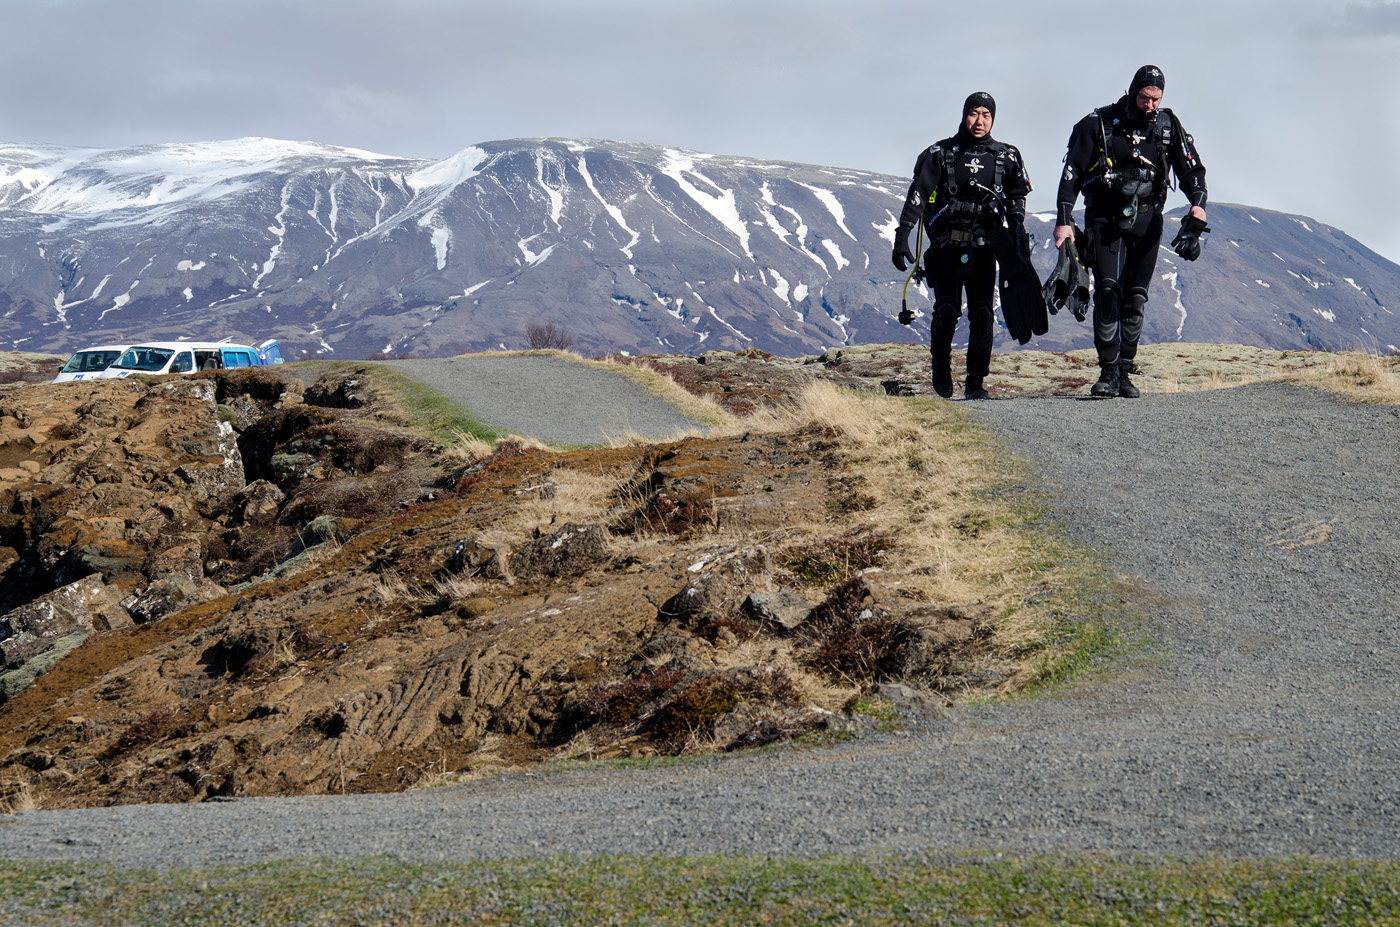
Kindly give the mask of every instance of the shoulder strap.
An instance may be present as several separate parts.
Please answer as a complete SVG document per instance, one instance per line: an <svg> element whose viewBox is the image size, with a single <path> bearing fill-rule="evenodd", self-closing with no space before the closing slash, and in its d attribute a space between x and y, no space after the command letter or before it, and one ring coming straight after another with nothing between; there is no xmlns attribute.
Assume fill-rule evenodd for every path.
<svg viewBox="0 0 1400 927"><path fill-rule="evenodd" d="M1107 138L1107 134L1102 109L1096 109L1095 114L1098 120L1100 129L1100 139L1099 160L1098 165L1100 175L1112 167Z"/></svg>
<svg viewBox="0 0 1400 927"><path fill-rule="evenodd" d="M956 146L951 146L943 151L945 183L947 187L950 198L956 197L958 189L956 174L956 156L957 150Z"/></svg>

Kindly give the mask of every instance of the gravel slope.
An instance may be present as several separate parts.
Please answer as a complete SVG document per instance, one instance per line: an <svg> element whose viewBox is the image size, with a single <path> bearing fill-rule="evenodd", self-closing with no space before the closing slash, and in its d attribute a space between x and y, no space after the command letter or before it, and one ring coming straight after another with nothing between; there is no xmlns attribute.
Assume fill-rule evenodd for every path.
<svg viewBox="0 0 1400 927"><path fill-rule="evenodd" d="M978 403L977 413L1013 450L1037 460L1074 530L1154 593L1152 627L1169 654L1129 677L1026 703L960 710L927 730L868 739L834 748L710 759L679 767L509 776L465 786L386 796L273 800L20 814L0 821L0 856L106 860L139 866L252 862L275 856L398 854L429 859L602 852L815 854L943 847L1229 855L1305 854L1400 858L1400 658L1399 409L1349 405L1308 389L1262 384L1235 390L1095 402L1070 397Z"/></svg>
<svg viewBox="0 0 1400 927"><path fill-rule="evenodd" d="M656 395L622 375L553 355L473 355L446 359L385 361L471 411L480 419L501 429L555 444L604 444L632 433L647 439L667 438L703 427Z"/></svg>

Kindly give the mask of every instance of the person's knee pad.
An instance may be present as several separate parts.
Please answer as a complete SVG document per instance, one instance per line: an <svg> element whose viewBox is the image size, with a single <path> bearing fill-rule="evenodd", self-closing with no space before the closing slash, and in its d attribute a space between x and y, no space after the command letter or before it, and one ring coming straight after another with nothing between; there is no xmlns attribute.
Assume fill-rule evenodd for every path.
<svg viewBox="0 0 1400 927"><path fill-rule="evenodd" d="M1128 290L1122 303L1121 314L1124 338L1128 342L1136 344L1140 335L1144 320L1145 310L1145 305L1148 300L1148 292L1145 288L1133 287Z"/></svg>
<svg viewBox="0 0 1400 927"><path fill-rule="evenodd" d="M1106 281L1101 285L1097 285L1094 292L1093 319L1099 338L1105 338L1117 330L1120 318L1122 291L1116 281Z"/></svg>
<svg viewBox="0 0 1400 927"><path fill-rule="evenodd" d="M981 302L973 303L968 306L968 314L969 322L973 324L993 322L995 318L993 304L990 300L986 302Z"/></svg>
<svg viewBox="0 0 1400 927"><path fill-rule="evenodd" d="M1109 309L1116 311L1122 302L1123 293L1119 284L1115 279L1101 282L1096 281L1093 297L1095 308L1100 310Z"/></svg>
<svg viewBox="0 0 1400 927"><path fill-rule="evenodd" d="M1142 287L1132 287L1127 290L1123 301L1124 313L1141 316L1149 297L1147 289Z"/></svg>
<svg viewBox="0 0 1400 927"><path fill-rule="evenodd" d="M932 316L935 321L940 320L956 323L961 316L962 312L960 300L936 300L932 309Z"/></svg>
<svg viewBox="0 0 1400 927"><path fill-rule="evenodd" d="M951 338L961 316L961 307L958 303L946 302L936 302L931 313L931 329L935 337Z"/></svg>

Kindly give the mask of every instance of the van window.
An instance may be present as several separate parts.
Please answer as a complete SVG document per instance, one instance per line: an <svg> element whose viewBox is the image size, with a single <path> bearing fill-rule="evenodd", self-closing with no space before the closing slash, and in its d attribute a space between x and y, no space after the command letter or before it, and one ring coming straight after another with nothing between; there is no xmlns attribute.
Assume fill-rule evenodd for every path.
<svg viewBox="0 0 1400 927"><path fill-rule="evenodd" d="M187 352L180 352L175 358L170 367L170 373L190 373L194 368L193 356Z"/></svg>
<svg viewBox="0 0 1400 927"><path fill-rule="evenodd" d="M153 347L134 347L124 352L112 366L117 368L140 371L155 372L161 371L175 352L171 350Z"/></svg>
<svg viewBox="0 0 1400 927"><path fill-rule="evenodd" d="M232 368L247 367L252 366L251 357L247 351L224 350L223 352L225 367Z"/></svg>
<svg viewBox="0 0 1400 927"><path fill-rule="evenodd" d="M59 372L64 373L76 373L99 372L106 369L118 356L119 352L115 351L81 351L74 354Z"/></svg>

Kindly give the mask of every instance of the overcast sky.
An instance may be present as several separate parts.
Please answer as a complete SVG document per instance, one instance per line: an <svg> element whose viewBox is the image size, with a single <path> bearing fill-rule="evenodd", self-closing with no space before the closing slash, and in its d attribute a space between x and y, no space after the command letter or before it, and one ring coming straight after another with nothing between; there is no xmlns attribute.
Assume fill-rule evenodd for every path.
<svg viewBox="0 0 1400 927"><path fill-rule="evenodd" d="M1303 214L1337 227L1400 263L1400 0L1182 0L1153 4L1059 0L942 3L927 0L89 0L0 0L5 52L0 57L0 140L99 147L263 136L319 142L411 157L442 158L481 140L550 136L608 138L908 175L920 148L954 131L966 94L986 89L999 101L994 135L1021 148L1036 186L1030 208L1049 211L1069 129L1089 109L1116 100L1140 64L1155 63L1167 74L1165 104L1174 109L1202 152L1212 199Z"/></svg>

